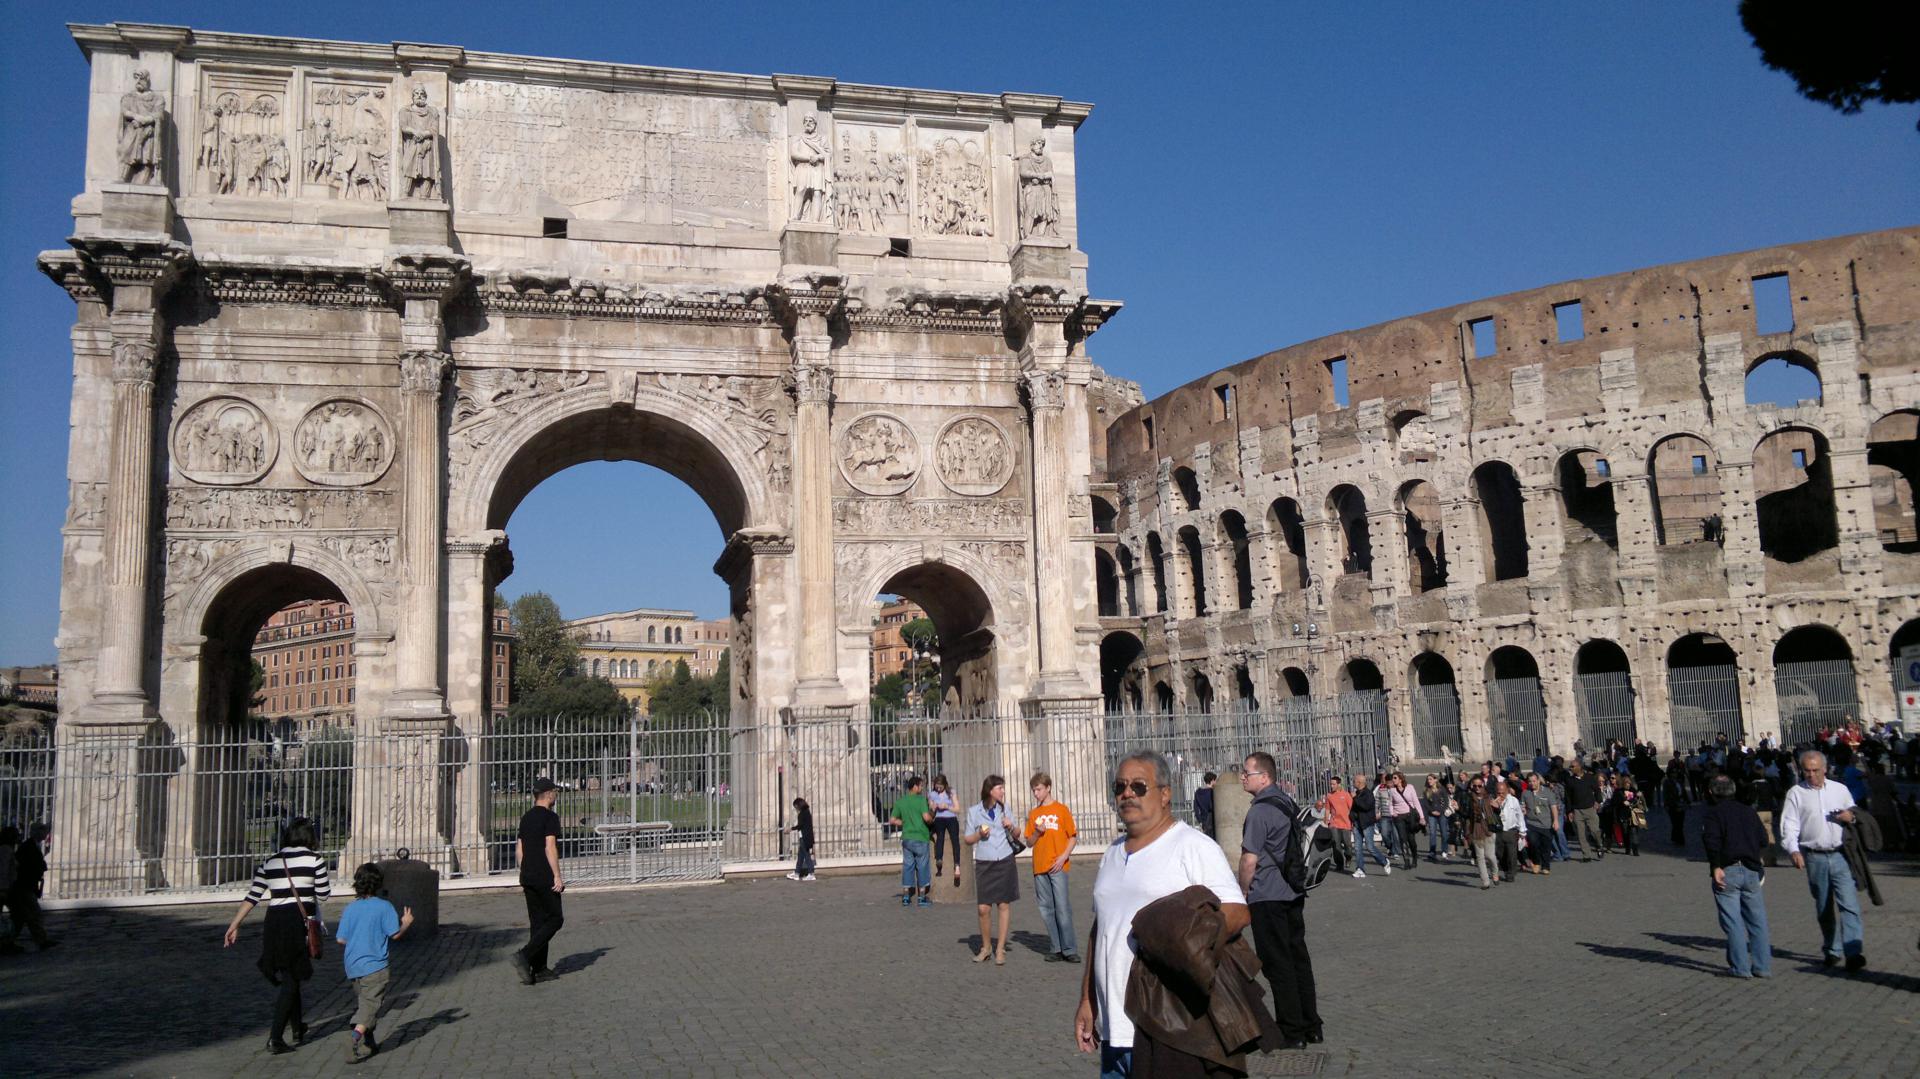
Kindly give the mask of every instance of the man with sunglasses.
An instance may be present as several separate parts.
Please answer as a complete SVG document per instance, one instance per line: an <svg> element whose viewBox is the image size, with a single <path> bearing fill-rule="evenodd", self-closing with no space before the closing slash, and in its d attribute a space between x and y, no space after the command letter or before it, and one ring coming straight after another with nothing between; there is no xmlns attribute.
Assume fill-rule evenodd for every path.
<svg viewBox="0 0 1920 1079"><path fill-rule="evenodd" d="M1094 960L1088 965L1075 1018L1075 1036L1081 1052L1099 1052L1102 1079L1124 1079L1132 1068L1136 1031L1125 1010L1126 989L1136 952L1131 930L1135 914L1153 902L1197 884L1211 890L1222 906L1225 939L1235 936L1251 922L1245 898L1219 845L1200 831L1176 819L1172 812L1172 770L1164 755L1142 751L1121 760L1112 785L1115 808L1126 833L1111 844L1102 859L1094 887L1094 926L1089 937Z"/></svg>

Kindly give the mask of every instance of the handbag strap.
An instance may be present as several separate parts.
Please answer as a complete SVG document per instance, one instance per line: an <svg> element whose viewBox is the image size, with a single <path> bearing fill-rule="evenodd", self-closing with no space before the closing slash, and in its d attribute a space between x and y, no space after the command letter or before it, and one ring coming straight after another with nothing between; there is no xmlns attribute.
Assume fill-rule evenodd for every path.
<svg viewBox="0 0 1920 1079"><path fill-rule="evenodd" d="M308 919L304 902L299 894L297 886L292 876L285 852L280 855L282 862L283 873L288 881L289 886L303 919Z"/></svg>

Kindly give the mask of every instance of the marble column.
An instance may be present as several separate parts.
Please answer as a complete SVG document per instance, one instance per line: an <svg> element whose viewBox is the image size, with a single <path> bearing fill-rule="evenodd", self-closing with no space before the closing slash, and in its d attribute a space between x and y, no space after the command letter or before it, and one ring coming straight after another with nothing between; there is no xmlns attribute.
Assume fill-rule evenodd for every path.
<svg viewBox="0 0 1920 1079"><path fill-rule="evenodd" d="M830 422L833 370L822 362L797 362L793 371L795 410L793 490L793 546L799 586L798 696L836 703L842 689L837 674L835 653L837 617L833 585L832 459ZM807 341L804 347L796 340L796 360L824 359L826 345L824 339Z"/></svg>

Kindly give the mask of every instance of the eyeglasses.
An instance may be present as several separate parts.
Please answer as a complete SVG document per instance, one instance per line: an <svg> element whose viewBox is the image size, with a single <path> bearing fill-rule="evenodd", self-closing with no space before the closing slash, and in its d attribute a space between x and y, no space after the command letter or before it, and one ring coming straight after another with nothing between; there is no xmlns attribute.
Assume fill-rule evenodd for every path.
<svg viewBox="0 0 1920 1079"><path fill-rule="evenodd" d="M1135 797L1144 797L1151 788L1146 782L1139 780L1130 781L1116 780L1112 785L1112 792L1115 797L1120 797L1124 795L1130 790Z"/></svg>

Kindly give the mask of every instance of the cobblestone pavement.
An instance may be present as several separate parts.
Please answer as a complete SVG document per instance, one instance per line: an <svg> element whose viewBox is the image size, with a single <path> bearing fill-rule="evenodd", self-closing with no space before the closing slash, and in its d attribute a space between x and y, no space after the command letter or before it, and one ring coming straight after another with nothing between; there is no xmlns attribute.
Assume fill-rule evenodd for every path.
<svg viewBox="0 0 1920 1079"><path fill-rule="evenodd" d="M524 937L518 893L450 894L436 939L399 944L379 1058L349 1066L344 1053L352 998L333 948L306 994L313 1041L287 1057L263 1052L271 992L253 968L261 920L256 913L234 950L217 946L229 907L52 914L59 949L0 959L0 1073L22 1075L261 1076L379 1075L940 1076L1095 1074L1071 1046L1070 1018L1081 967L1042 962L1045 938L1029 892L1015 908L1015 939L1005 968L967 962L977 928L970 903L901 910L886 878L868 876L572 894L553 955L561 978L529 988L517 985L503 956ZM1818 968L1818 933L1803 876L1788 867L1771 872L1767 888L1777 958L1771 982L1727 978L1703 866L1654 847L1640 859L1617 855L1483 891L1462 864L1329 882L1309 899L1309 926L1328 1038L1323 1053L1258 1058L1255 1074L1424 1075L1552 1064L1567 1075L1775 1074L1910 1075L1920 1054L1920 863L1882 863L1886 906L1866 908L1869 972L1848 978ZM1074 872L1077 927L1088 929L1092 860Z"/></svg>

